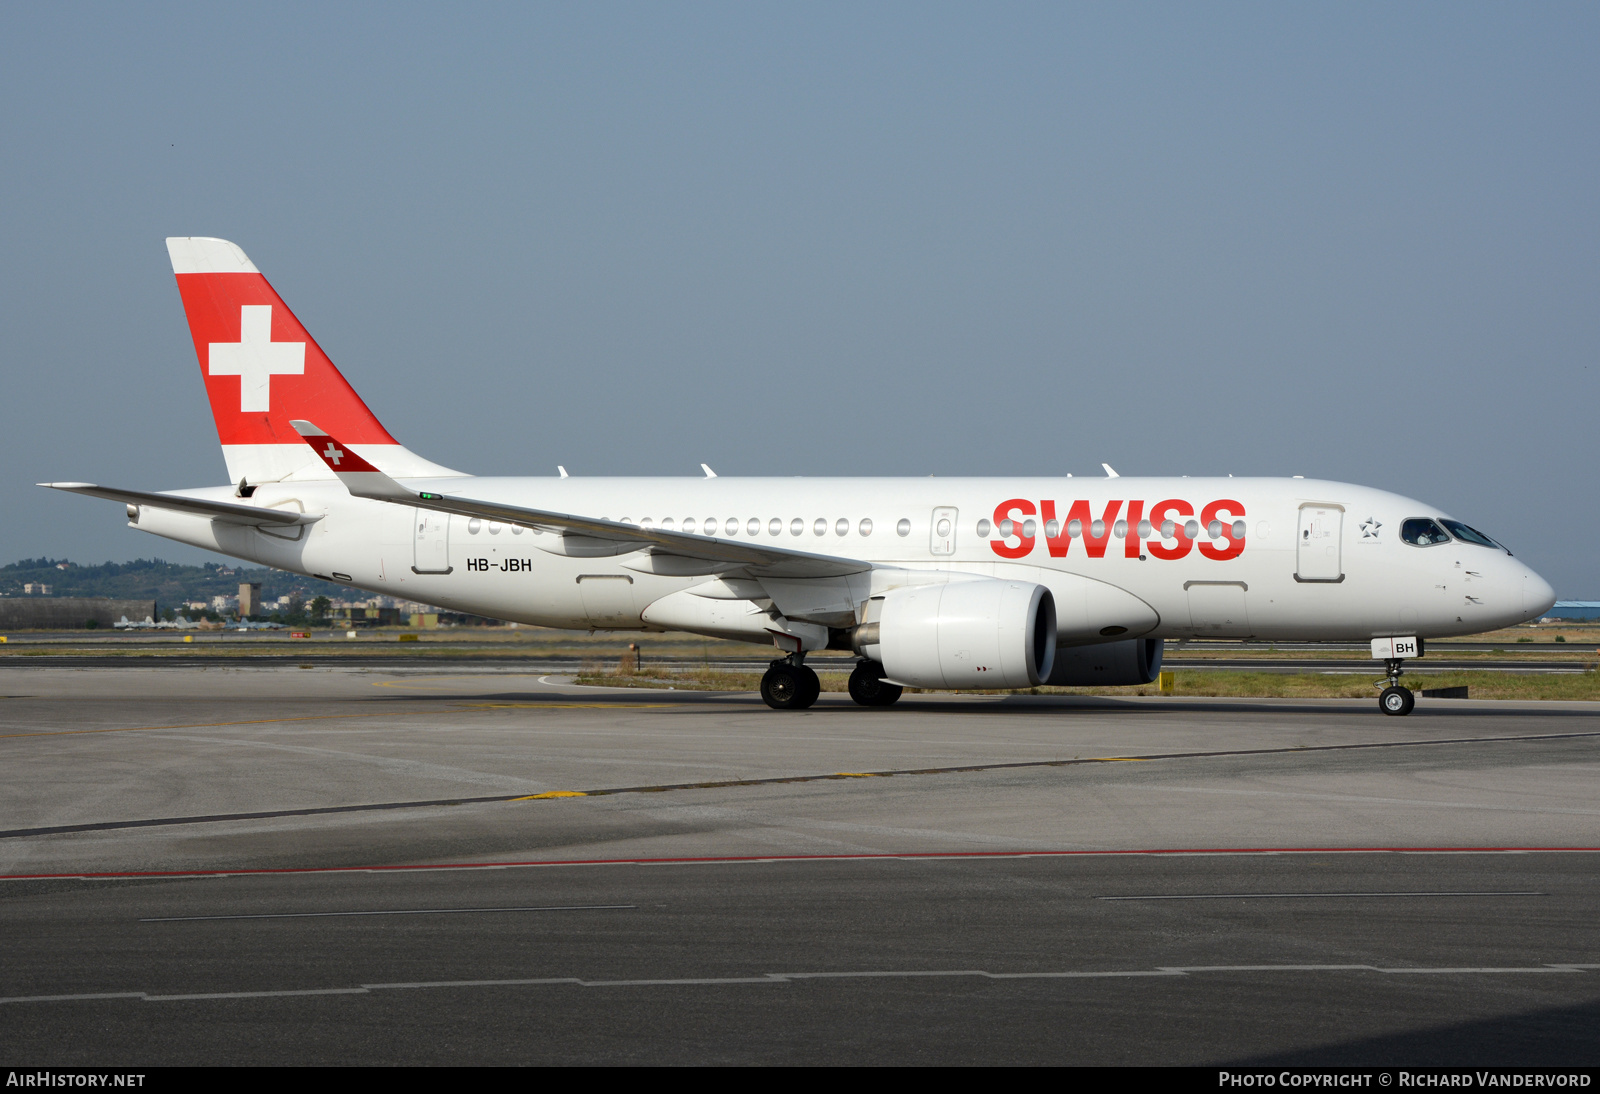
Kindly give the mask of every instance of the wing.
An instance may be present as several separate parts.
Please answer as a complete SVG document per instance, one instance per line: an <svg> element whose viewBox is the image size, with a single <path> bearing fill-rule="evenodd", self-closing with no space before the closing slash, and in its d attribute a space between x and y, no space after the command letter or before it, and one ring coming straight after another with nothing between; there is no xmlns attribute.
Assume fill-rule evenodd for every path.
<svg viewBox="0 0 1600 1094"><path fill-rule="evenodd" d="M257 526L266 524L277 525L308 524L320 519L320 514L309 514L258 507L250 505L193 498L174 494L148 492L106 487L88 483L41 483L36 485L119 502L131 506L147 506L203 516L226 523Z"/></svg>
<svg viewBox="0 0 1600 1094"><path fill-rule="evenodd" d="M798 578L844 576L871 570L870 564L861 561L680 532L516 506L503 503L408 489L369 463L308 421L293 421L293 426L354 496L557 532L581 544L572 553L581 553L588 544L597 548L593 553L614 554L636 549L685 559L745 566L756 574Z"/></svg>

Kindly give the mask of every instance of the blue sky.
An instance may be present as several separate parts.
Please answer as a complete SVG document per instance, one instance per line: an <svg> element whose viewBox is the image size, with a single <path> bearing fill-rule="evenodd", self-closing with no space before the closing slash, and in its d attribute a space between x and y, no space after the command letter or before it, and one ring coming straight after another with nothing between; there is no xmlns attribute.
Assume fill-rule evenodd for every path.
<svg viewBox="0 0 1600 1094"><path fill-rule="evenodd" d="M1592 5L861 5L10 5L0 10L0 357L6 388L0 560L44 554L90 560L202 555L124 528L115 506L37 491L33 481L76 478L152 489L223 482L224 470L161 239L170 234L222 235L243 245L396 437L438 462L483 473L695 474L702 459L727 474L1090 474L1105 459L1125 474L1303 474L1383 486L1430 501L1506 541L1569 597L1600 596L1594 553L1600 201L1600 9Z"/></svg>

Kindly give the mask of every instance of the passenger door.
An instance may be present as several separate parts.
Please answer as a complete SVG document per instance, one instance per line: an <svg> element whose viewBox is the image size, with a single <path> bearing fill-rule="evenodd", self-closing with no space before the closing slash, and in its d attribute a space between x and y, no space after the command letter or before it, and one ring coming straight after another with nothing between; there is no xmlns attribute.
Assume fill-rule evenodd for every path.
<svg viewBox="0 0 1600 1094"><path fill-rule="evenodd" d="M1322 504L1307 504L1300 507L1297 559L1296 581L1337 583L1343 580L1341 553L1343 510L1341 506Z"/></svg>
<svg viewBox="0 0 1600 1094"><path fill-rule="evenodd" d="M449 557L448 536L450 519L449 515L421 509L414 509L414 551L413 572L420 574L447 574L451 572Z"/></svg>

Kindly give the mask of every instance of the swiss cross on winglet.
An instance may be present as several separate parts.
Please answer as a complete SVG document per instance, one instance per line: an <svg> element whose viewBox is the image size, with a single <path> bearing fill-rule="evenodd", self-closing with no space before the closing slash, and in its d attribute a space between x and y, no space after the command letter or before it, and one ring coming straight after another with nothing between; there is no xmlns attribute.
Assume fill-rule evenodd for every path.
<svg viewBox="0 0 1600 1094"><path fill-rule="evenodd" d="M403 487L348 447L310 422L302 420L293 420L290 424L340 480L354 496L383 500L415 500L417 495Z"/></svg>

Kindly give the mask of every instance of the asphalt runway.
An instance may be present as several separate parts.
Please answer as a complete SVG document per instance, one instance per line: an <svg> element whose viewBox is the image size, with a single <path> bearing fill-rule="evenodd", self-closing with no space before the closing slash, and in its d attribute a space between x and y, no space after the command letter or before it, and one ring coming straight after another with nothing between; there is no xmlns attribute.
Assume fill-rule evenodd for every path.
<svg viewBox="0 0 1600 1094"><path fill-rule="evenodd" d="M302 1063L1323 1063L1576 1064L1600 1059L1599 704L1420 701L1411 718L1383 718L1372 701L913 696L878 712L827 693L808 713L772 713L755 696L570 687L559 678L491 672L270 668L8 669L0 675L0 1061L25 1064Z"/></svg>

